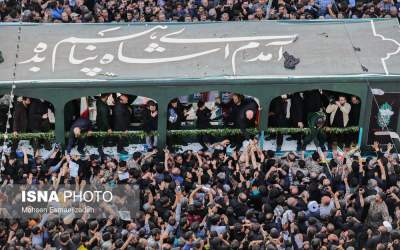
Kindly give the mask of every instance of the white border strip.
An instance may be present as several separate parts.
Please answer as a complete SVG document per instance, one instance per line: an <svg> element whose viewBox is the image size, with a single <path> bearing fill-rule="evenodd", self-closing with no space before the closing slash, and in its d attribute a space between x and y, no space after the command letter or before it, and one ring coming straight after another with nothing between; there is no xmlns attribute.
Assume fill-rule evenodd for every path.
<svg viewBox="0 0 400 250"><path fill-rule="evenodd" d="M383 35L379 34L376 33L376 30L374 20L370 20L370 22L372 30L373 35L380 38L384 41L390 41L394 43L398 46L397 50L395 52L387 53L386 56L387 57L381 58L381 62L384 69L386 75L389 75L388 68L387 70L386 60L387 60L393 55L395 55L399 53L400 51L400 43L393 39L384 37Z"/></svg>

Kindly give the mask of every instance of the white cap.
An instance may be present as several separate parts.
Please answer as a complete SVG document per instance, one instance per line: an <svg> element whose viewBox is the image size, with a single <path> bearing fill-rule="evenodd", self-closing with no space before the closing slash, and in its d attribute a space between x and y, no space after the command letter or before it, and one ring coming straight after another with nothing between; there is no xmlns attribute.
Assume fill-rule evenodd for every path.
<svg viewBox="0 0 400 250"><path fill-rule="evenodd" d="M384 220L383 225L387 230L389 232L391 232L393 228L392 227L391 223L387 221L385 221Z"/></svg>
<svg viewBox="0 0 400 250"><path fill-rule="evenodd" d="M314 201L310 201L307 206L309 211L313 213L317 212L319 208L319 206L318 202Z"/></svg>

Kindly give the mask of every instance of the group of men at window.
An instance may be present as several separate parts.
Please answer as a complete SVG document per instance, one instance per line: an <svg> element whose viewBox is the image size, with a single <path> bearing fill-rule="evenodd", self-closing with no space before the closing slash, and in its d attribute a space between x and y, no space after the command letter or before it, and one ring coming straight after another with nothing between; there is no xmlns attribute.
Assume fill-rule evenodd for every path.
<svg viewBox="0 0 400 250"><path fill-rule="evenodd" d="M12 131L15 135L19 133L25 133L30 132L34 133L39 132L46 132L54 127L54 109L52 105L48 102L40 99L31 98L27 97L16 97L12 99L9 95L5 95L0 98L0 130L4 132L7 128L8 133ZM10 111L11 117L7 117ZM10 108L11 101L13 104ZM8 126L6 125L8 120Z"/></svg>
<svg viewBox="0 0 400 250"><path fill-rule="evenodd" d="M106 94L101 94L99 98L96 101L96 118L95 123L97 131L118 132L128 132L130 129L131 123L134 113L131 104L136 97L123 94L117 95L108 93ZM146 143L149 147L150 150L157 145L157 136L150 135L150 131L156 131L158 118L157 104L152 100L148 100L145 105L145 109L141 113L141 121L143 130L149 134L146 138ZM69 153L74 145L78 143L78 151L82 153L84 144L80 139L80 134L83 132L89 132L89 135L93 129L91 121L87 118L81 117L77 117L70 127L70 130L67 151ZM122 136L112 141L117 145L117 151L120 153L126 153L123 147L127 146L127 140Z"/></svg>
<svg viewBox="0 0 400 250"><path fill-rule="evenodd" d="M342 128L354 126L358 126L359 119L360 115L361 103L359 98L355 96L349 96L329 91L316 90L312 90L301 93L299 92L293 94L283 95L273 100L270 105L269 116L269 127L286 128L290 127L297 128L301 128L308 127L307 121L310 114L321 111L327 113L326 126ZM278 149L282 146L283 140L283 134L277 134L277 145ZM293 139L297 140L298 146L301 146L302 142L300 133L293 135ZM336 140L341 140L341 138L333 138Z"/></svg>
<svg viewBox="0 0 400 250"><path fill-rule="evenodd" d="M216 97L212 110L207 106L205 101L201 99L197 102L196 117L196 127L199 129L207 129L211 127L211 121L212 111L219 113L213 120L222 120L223 127L244 129L256 126L259 109L259 106L257 102L254 98L235 93L232 93L227 100L222 101L220 97ZM168 105L168 129L182 129L182 122L187 121L188 111L193 105L182 104L178 98L174 98Z"/></svg>
<svg viewBox="0 0 400 250"><path fill-rule="evenodd" d="M214 120L221 120L223 128L235 128L239 129L244 133L235 140L239 145L246 136L247 138L247 128L252 128L256 127L258 121L259 105L254 98L235 93L231 93L229 99L227 97L223 102L220 97L216 97L213 105L212 110L207 106L205 101L201 98L197 103L197 108L195 112L196 116L195 124L197 129L207 129L212 128L211 121ZM173 130L182 129L182 123L187 120L188 112L192 105L183 105L177 97L168 104L168 121L167 128ZM209 136L201 135L197 137L199 142L205 150L207 148L207 144L213 140ZM212 120L212 112L217 113ZM173 141L168 144L173 144L177 141Z"/></svg>
<svg viewBox="0 0 400 250"><path fill-rule="evenodd" d="M307 118L309 114L321 111L325 112L327 116L326 126L343 128L350 126L358 126L361 105L358 96L346 96L335 92L316 90L301 92L279 96L271 101L268 117L269 127L280 128L303 128L308 127ZM89 132L93 130L112 132L113 131L126 132L131 129L130 124L135 116L131 104L136 97L123 94L101 94L96 101L96 109L95 128L87 117L81 117L74 106L77 102L72 102L66 105L65 120L66 127L70 132L70 136L67 151L71 150L81 132ZM197 129L212 129L211 120L221 120L223 128L238 128L243 132L238 142L247 137L246 129L258 127L259 105L256 99L236 93L231 93L228 98L221 99L220 95L216 97L211 108L202 97L197 102L195 125ZM43 132L50 130L49 113L53 109L49 103L41 100L24 97L20 97L15 103L12 119L12 129L15 133L34 132ZM157 105L153 100L148 100L140 114L141 127L147 134L146 143L150 149L157 146L157 136L151 135L151 131L157 131L158 116ZM187 119L188 114L193 105L182 103L178 97L168 103L167 112L167 128L171 130L179 130ZM127 141L121 137L116 141L118 152L124 152ZM7 110L8 106L0 101L0 107L3 107L1 123L5 127ZM277 133L276 138L277 149L279 150L283 143L283 134ZM206 136L199 136L199 142L204 148L211 139ZM298 146L302 145L302 135L300 133L292 135L291 139L297 140ZM82 151L84 143L78 141L78 151ZM218 113L212 119L212 112ZM338 141L342 138L333 138Z"/></svg>

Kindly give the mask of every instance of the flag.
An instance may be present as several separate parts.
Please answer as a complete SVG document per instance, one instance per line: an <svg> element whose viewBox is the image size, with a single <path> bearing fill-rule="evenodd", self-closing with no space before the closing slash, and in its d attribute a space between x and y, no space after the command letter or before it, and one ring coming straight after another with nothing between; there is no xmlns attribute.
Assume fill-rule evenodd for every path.
<svg viewBox="0 0 400 250"><path fill-rule="evenodd" d="M80 117L85 118L89 118L89 110L87 97L81 97L80 106Z"/></svg>
<svg viewBox="0 0 400 250"><path fill-rule="evenodd" d="M345 152L339 147L337 147L336 156L338 160L342 163L343 163L345 156Z"/></svg>

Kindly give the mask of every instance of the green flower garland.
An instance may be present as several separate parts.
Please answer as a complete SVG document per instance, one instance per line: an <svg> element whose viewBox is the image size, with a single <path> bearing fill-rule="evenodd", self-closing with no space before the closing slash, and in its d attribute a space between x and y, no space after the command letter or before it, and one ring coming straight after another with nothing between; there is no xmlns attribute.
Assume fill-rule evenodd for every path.
<svg viewBox="0 0 400 250"><path fill-rule="evenodd" d="M171 130L167 131L167 136L188 137L192 137L200 135L207 135L211 136L224 137L228 136L237 135L241 133L240 129L228 129L207 129L195 130ZM90 138L103 138L107 137L112 136L143 139L148 134L143 131L113 132L110 133L106 132L96 132L91 133ZM12 140L31 140L40 139L50 141L54 141L55 139L54 131L44 133L22 133L15 135L9 134L7 139ZM309 128L269 128L264 132L268 133L293 134L298 133L307 134L311 133ZM325 127L324 129L327 134L342 134L357 133L360 129L357 127L337 128L333 128ZM258 134L260 132L257 128L247 129L247 133L254 135ZM157 135L157 132L152 132L151 135ZM84 133L83 137L88 137L88 135ZM67 132L66 137L69 136ZM2 136L4 137L4 133Z"/></svg>
<svg viewBox="0 0 400 250"><path fill-rule="evenodd" d="M228 136L237 135L241 133L240 129L204 129L200 130L171 130L167 131L168 136L169 135L181 137L187 137L201 135L219 136L220 137ZM295 133L310 134L310 128L267 128L266 133L272 133L274 134L278 133L283 134L297 134ZM334 128L325 127L324 129L327 134L343 134L356 133L360 130L358 127ZM261 131L255 128L250 129L246 129L248 133L254 135L258 134Z"/></svg>

